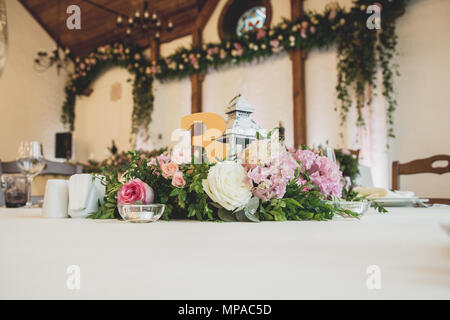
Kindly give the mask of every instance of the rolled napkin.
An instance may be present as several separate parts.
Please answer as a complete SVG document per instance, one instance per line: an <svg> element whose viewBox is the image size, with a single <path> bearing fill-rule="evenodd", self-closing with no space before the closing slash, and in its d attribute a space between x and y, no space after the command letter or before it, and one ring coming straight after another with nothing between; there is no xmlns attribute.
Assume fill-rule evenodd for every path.
<svg viewBox="0 0 450 320"><path fill-rule="evenodd" d="M105 187L101 184L100 177L89 174L75 174L69 178L69 204L68 213L71 218L84 218L90 214L98 210L98 202L102 203L105 193Z"/></svg>
<svg viewBox="0 0 450 320"><path fill-rule="evenodd" d="M355 187L354 190L361 196L366 196L373 199L376 198L382 198L387 196L388 192L388 190L383 188L369 187Z"/></svg>
<svg viewBox="0 0 450 320"><path fill-rule="evenodd" d="M361 196L367 196L367 198L372 199L378 199L382 198L389 199L395 199L414 198L415 195L414 192L408 191L393 191L382 188L370 187L357 187L353 189Z"/></svg>

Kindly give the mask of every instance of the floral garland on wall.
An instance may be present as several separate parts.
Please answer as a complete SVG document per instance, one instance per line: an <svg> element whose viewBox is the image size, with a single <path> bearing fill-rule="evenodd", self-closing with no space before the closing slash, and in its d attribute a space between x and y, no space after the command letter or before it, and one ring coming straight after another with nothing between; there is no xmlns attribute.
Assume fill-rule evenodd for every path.
<svg viewBox="0 0 450 320"><path fill-rule="evenodd" d="M368 0L356 0L352 8L344 9L335 2L328 4L323 13L306 12L303 18L296 21L285 20L269 29L260 29L247 33L241 37L227 40L220 43L207 43L197 48L180 48L174 54L156 61L150 61L144 57L142 48L127 43L117 43L100 47L82 60L77 58L75 62L75 72L71 75L65 89L66 97L63 107L62 121L74 130L75 106L76 96L84 93L92 82L106 67L117 66L127 68L135 77L133 85L133 98L134 106L132 120L132 136L136 135L140 128L147 132L153 109L153 79L163 80L184 78L193 74L207 72L208 68L218 69L226 65L257 61L274 55L299 49L305 50L328 47L337 42L338 70L337 96L340 101L340 113L342 124L346 122L346 117L352 106L354 96L358 113L358 125L365 125L360 111L366 103L370 103L372 96L372 89L376 87L375 81L378 65L382 70L383 94L387 101L388 135L393 138L393 114L397 105L393 93L393 78L396 68L391 62L395 54L397 39L395 31L395 19L405 8L407 0L379 0L375 4L382 8L381 32L367 29L366 22L369 16L366 12L367 6L375 3Z"/></svg>

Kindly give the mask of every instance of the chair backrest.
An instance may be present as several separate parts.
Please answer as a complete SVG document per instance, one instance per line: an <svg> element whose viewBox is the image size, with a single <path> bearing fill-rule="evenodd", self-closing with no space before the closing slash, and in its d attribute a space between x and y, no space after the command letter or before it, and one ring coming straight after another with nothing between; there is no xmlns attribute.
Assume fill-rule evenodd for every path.
<svg viewBox="0 0 450 320"><path fill-rule="evenodd" d="M0 207L4 205L5 203L4 193L3 188L3 180L1 179L2 175L2 163L0 158Z"/></svg>
<svg viewBox="0 0 450 320"><path fill-rule="evenodd" d="M73 164L57 162L45 160L46 165L44 169L41 173L41 175L48 175L52 174L57 175L64 175L69 176L75 174L82 173L84 167L80 164ZM16 161L11 161L9 162L1 162L0 166L2 167L3 173L11 174L22 173Z"/></svg>
<svg viewBox="0 0 450 320"><path fill-rule="evenodd" d="M437 155L427 158L414 160L406 163L399 163L399 161L394 161L392 165L392 190L399 190L400 186L400 182L399 181L400 175L407 175L423 173L427 173L442 174L450 172L450 155ZM433 164L438 161L447 161L447 166L433 167ZM439 199L441 202L450 203L450 199Z"/></svg>
<svg viewBox="0 0 450 320"><path fill-rule="evenodd" d="M355 149L357 150L351 149L349 149L349 152L353 155L358 159L359 159L360 149Z"/></svg>

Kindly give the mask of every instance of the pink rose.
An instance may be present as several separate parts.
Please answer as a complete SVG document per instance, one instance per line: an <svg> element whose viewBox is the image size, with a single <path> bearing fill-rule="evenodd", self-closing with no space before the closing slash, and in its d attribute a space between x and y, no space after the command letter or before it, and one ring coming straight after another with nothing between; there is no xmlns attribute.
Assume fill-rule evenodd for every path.
<svg viewBox="0 0 450 320"><path fill-rule="evenodd" d="M237 56L241 56L243 53L243 47L238 43L234 43L235 52Z"/></svg>
<svg viewBox="0 0 450 320"><path fill-rule="evenodd" d="M179 188L183 188L184 187L186 183L183 177L183 173L179 171L173 175L172 181L172 185L175 187Z"/></svg>
<svg viewBox="0 0 450 320"><path fill-rule="evenodd" d="M257 33L256 38L259 40L265 37L266 35L266 31L263 29L258 29Z"/></svg>
<svg viewBox="0 0 450 320"><path fill-rule="evenodd" d="M332 9L329 14L328 18L330 21L335 19L337 15L337 13L336 9Z"/></svg>
<svg viewBox="0 0 450 320"><path fill-rule="evenodd" d="M149 204L153 203L154 199L154 192L152 188L138 178L136 178L124 184L117 194L117 198L118 204L133 204L140 201L144 204Z"/></svg>
<svg viewBox="0 0 450 320"><path fill-rule="evenodd" d="M300 30L300 34L303 39L307 38L306 30L307 29L303 28Z"/></svg>
<svg viewBox="0 0 450 320"><path fill-rule="evenodd" d="M171 162L169 163L165 163L161 164L161 168L163 177L167 179L170 178L172 178L178 170L178 164L174 163L175 162Z"/></svg>

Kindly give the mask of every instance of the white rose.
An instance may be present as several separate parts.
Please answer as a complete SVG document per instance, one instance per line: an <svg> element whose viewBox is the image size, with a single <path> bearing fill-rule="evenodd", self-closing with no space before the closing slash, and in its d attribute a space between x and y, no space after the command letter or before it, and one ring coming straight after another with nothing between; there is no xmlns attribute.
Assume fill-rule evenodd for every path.
<svg viewBox="0 0 450 320"><path fill-rule="evenodd" d="M214 166L210 168L207 178L202 181L203 189L214 202L219 204L224 208L230 211L234 210L237 208L245 206L252 196L251 190L251 186L245 182L246 174L244 168L238 163L231 161L226 161L222 162L219 162Z"/></svg>

